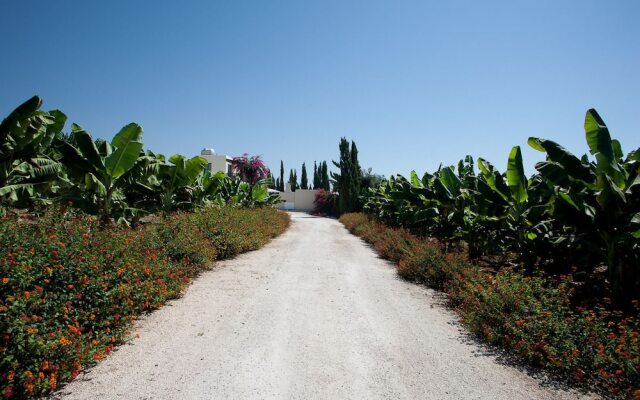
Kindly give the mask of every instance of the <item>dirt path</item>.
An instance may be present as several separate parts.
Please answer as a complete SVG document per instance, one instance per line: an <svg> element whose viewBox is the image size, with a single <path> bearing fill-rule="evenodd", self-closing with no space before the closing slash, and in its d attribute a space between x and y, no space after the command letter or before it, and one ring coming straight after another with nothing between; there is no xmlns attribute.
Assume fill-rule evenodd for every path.
<svg viewBox="0 0 640 400"><path fill-rule="evenodd" d="M397 279L394 269L375 255L361 240L349 234L337 221L294 213L290 230L262 249L223 263L216 270L202 275L189 289L185 296L139 322L136 331L141 335L61 391L63 399L268 399L273 398L296 399L522 399L580 398L576 394L549 387L514 367L505 366L462 333L453 314L441 306L435 292Z"/></svg>

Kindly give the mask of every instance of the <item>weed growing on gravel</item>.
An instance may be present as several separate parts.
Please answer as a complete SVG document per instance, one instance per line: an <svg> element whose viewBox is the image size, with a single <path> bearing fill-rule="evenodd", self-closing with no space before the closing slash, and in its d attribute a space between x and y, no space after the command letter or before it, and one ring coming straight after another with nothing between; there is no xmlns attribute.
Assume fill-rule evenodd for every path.
<svg viewBox="0 0 640 400"><path fill-rule="evenodd" d="M118 227L102 229L94 218L51 209L34 223L7 218L0 220L0 387L5 398L40 395L56 389L60 383L74 378L84 366L101 359L124 340L131 321L144 312L158 308L168 300L178 297L195 275L210 267L212 261L258 248L285 230L289 222L288 215L269 208L245 209L221 208L199 212L174 214L157 224L137 229Z"/></svg>
<svg viewBox="0 0 640 400"><path fill-rule="evenodd" d="M438 243L419 238L404 230L386 227L362 213L343 214L340 220L351 232L369 242L381 256L396 263L399 275L408 280L426 284L447 293L450 303L459 314L464 325L472 332L481 336L490 343L501 346L533 365L545 368L576 382L589 384L621 398L640 398L640 315L631 315L611 310L606 298L603 304L587 307L576 306L572 302L573 289L567 277L553 278L541 276L528 276L506 269L496 272L483 270L470 262L462 255L454 253L445 254Z"/></svg>

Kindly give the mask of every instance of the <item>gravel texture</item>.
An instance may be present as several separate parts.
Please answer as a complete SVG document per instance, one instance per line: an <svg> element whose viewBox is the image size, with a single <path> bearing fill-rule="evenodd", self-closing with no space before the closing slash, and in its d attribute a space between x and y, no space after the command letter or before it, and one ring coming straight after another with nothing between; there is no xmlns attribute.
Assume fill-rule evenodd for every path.
<svg viewBox="0 0 640 400"><path fill-rule="evenodd" d="M464 333L452 312L443 307L441 296L426 288L399 280L392 265L382 260L361 240L351 235L335 220L292 213L292 224L289 230L262 249L219 264L216 269L200 276L190 287L183 298L172 302L137 323L132 340L55 395L67 399L376 399L570 399L587 397L511 365Z"/></svg>

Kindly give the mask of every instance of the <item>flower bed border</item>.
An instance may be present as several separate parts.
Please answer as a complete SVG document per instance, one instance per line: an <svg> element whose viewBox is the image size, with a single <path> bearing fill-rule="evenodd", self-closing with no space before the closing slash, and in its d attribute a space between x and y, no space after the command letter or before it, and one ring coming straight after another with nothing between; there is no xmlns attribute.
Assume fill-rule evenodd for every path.
<svg viewBox="0 0 640 400"><path fill-rule="evenodd" d="M213 261L260 248L272 238L284 232L290 223L290 216L270 207L243 209L226 207L190 213L176 213L142 228L102 227L95 218L56 208L49 209L44 216L28 221L14 216L0 219L0 395L6 398L22 398L46 394L60 387L60 383L74 379L83 368L103 358L126 339L132 323L140 314L159 308L169 300L180 297L185 289L198 274L210 268Z"/></svg>

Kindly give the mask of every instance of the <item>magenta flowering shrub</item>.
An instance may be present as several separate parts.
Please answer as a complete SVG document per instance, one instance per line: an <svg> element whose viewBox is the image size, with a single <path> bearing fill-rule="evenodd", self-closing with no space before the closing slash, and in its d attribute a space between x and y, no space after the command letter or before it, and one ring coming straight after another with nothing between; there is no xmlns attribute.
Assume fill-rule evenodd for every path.
<svg viewBox="0 0 640 400"><path fill-rule="evenodd" d="M269 173L269 169L265 165L258 155L251 157L246 153L241 156L234 157L231 163L234 171L240 178L240 179L253 185L254 185L260 181L267 178Z"/></svg>
<svg viewBox="0 0 640 400"><path fill-rule="evenodd" d="M323 214L336 216L338 214L337 205L337 198L336 194L325 190L321 188L316 193L314 203L314 212L319 214Z"/></svg>

